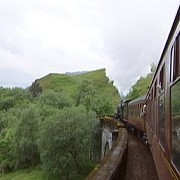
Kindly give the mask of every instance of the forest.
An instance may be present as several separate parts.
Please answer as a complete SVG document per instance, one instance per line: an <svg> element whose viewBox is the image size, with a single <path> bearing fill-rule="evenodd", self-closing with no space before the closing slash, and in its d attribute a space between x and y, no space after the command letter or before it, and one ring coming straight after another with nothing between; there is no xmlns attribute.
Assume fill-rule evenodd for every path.
<svg viewBox="0 0 180 180"><path fill-rule="evenodd" d="M97 116L108 114L113 114L120 99L119 94L113 83L105 74L105 69L102 69L75 76L71 76L62 74L50 74L40 79L34 81L30 87L25 89L21 88L0 88L0 179L8 178L2 174L9 174L10 178L13 172L22 172L21 175L26 171L35 173L28 179L60 179L84 179L91 171L99 161L101 148L101 130Z"/></svg>

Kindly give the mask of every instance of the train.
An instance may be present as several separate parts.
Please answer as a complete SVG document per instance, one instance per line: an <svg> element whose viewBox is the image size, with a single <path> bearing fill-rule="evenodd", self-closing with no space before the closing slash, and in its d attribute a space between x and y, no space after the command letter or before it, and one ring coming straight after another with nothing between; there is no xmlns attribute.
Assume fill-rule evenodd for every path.
<svg viewBox="0 0 180 180"><path fill-rule="evenodd" d="M180 9L179 7L171 29L160 58L158 65L147 93L145 96L138 98L134 100L126 100L121 102L117 109L117 117L131 130L137 133L141 137L142 137L148 142L154 161L158 175L160 180L173 180L171 179L180 180L180 21Z"/></svg>
<svg viewBox="0 0 180 180"><path fill-rule="evenodd" d="M129 130L135 132L133 133L138 135L138 136L143 138L146 139L146 131L144 118L145 114L145 108L146 106L145 101L145 97L147 96L143 96L133 100L129 100L121 101L120 107L119 105L117 108L117 114L118 116L123 122Z"/></svg>

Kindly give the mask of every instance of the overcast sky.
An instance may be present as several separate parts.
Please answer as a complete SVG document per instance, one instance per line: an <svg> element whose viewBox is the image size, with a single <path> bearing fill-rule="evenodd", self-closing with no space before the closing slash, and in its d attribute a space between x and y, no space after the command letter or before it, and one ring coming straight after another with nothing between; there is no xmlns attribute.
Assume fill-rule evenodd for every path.
<svg viewBox="0 0 180 180"><path fill-rule="evenodd" d="M126 92L139 77L147 74L150 70L150 64L153 62L158 63L162 51L179 5L179 0L118 0L0 0L0 86L6 87L8 86L12 87L16 86L25 87L29 86L36 79L51 73L60 73L89 70L94 70L102 68L106 68L106 72L109 78L114 81L120 92Z"/></svg>

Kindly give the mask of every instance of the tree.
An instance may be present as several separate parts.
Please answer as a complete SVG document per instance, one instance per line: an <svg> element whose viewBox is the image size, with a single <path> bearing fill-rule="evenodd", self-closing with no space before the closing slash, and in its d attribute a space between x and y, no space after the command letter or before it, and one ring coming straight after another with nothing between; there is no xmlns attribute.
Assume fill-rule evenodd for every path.
<svg viewBox="0 0 180 180"><path fill-rule="evenodd" d="M144 77L140 77L136 82L134 85L133 84L127 96L126 95L126 99L135 99L139 97L144 96L147 92L148 90L153 77L156 70L156 66L155 63L152 63L151 66L151 72Z"/></svg>
<svg viewBox="0 0 180 180"><path fill-rule="evenodd" d="M140 77L134 85L132 86L130 91L126 97L128 99L135 99L139 97L143 96L147 93L148 89L153 77L153 75L154 74L150 73L145 77Z"/></svg>
<svg viewBox="0 0 180 180"><path fill-rule="evenodd" d="M8 111L4 111L0 112L0 149L0 166L2 171L5 172L5 173L10 171L13 170L13 162L14 164L13 157L13 150L12 145L14 134L14 127L16 123L17 125L17 116L15 115L17 112L19 110L16 110L16 113L15 112L14 114L15 110L13 107L12 109Z"/></svg>
<svg viewBox="0 0 180 180"><path fill-rule="evenodd" d="M113 97L109 95L108 97L106 94L102 94L97 96L93 99L92 108L96 113L99 116L105 115L109 115L114 114L114 108Z"/></svg>
<svg viewBox="0 0 180 180"><path fill-rule="evenodd" d="M24 168L26 168L35 165L40 162L40 160L37 143L37 139L39 123L38 115L36 110L35 107L31 106L28 107L22 110L22 113L20 114L19 121L15 130L13 141L13 153L14 159L15 169Z"/></svg>
<svg viewBox="0 0 180 180"><path fill-rule="evenodd" d="M0 139L0 164L1 170L5 173L11 171L13 169L12 162L13 161L12 154L12 143L13 135L13 131L12 129L4 128L3 132L1 132Z"/></svg>
<svg viewBox="0 0 180 180"><path fill-rule="evenodd" d="M72 105L72 100L69 96L62 92L56 92L52 90L46 90L40 97L39 95L39 100L38 98L40 104L43 105L53 106L53 107L61 109L65 107L68 107Z"/></svg>
<svg viewBox="0 0 180 180"><path fill-rule="evenodd" d="M77 106L81 104L85 105L88 111L89 109L93 95L95 94L95 89L92 83L86 80L82 80L84 81L79 85L77 93L75 97L75 101Z"/></svg>
<svg viewBox="0 0 180 180"><path fill-rule="evenodd" d="M44 170L49 174L56 175L60 177L65 176L66 178L70 178L76 176L79 174L88 174L92 168L90 158L89 160L89 155L91 143L91 131L96 121L96 115L92 112L86 113L86 108L83 106L73 107L67 107L53 115L44 121L41 129L41 133L39 143L39 147Z"/></svg>
<svg viewBox="0 0 180 180"><path fill-rule="evenodd" d="M17 88L12 88L11 92L11 96L15 97L14 98L15 104L15 106L22 106L22 104L26 104L30 102L30 95L31 95L27 89Z"/></svg>
<svg viewBox="0 0 180 180"><path fill-rule="evenodd" d="M0 100L0 110L6 110L6 111L14 106L15 102L13 97L9 96L11 97L4 97L4 98Z"/></svg>
<svg viewBox="0 0 180 180"><path fill-rule="evenodd" d="M38 95L42 93L42 88L36 79L35 82L33 82L29 90L31 93L33 97L37 97Z"/></svg>

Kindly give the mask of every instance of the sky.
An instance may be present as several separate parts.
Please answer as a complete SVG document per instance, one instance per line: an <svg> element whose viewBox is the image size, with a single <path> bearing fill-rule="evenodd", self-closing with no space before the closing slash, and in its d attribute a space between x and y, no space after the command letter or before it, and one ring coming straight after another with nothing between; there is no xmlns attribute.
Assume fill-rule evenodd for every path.
<svg viewBox="0 0 180 180"><path fill-rule="evenodd" d="M144 76L150 72L150 66L153 62L157 64L168 36L179 5L179 0L153 0L149 1L145 0L72 0L0 0L0 86L7 87L28 87L37 79L51 73L60 73L82 71L88 71L106 68L107 75L114 83L120 92L127 93L130 88L140 76Z"/></svg>

